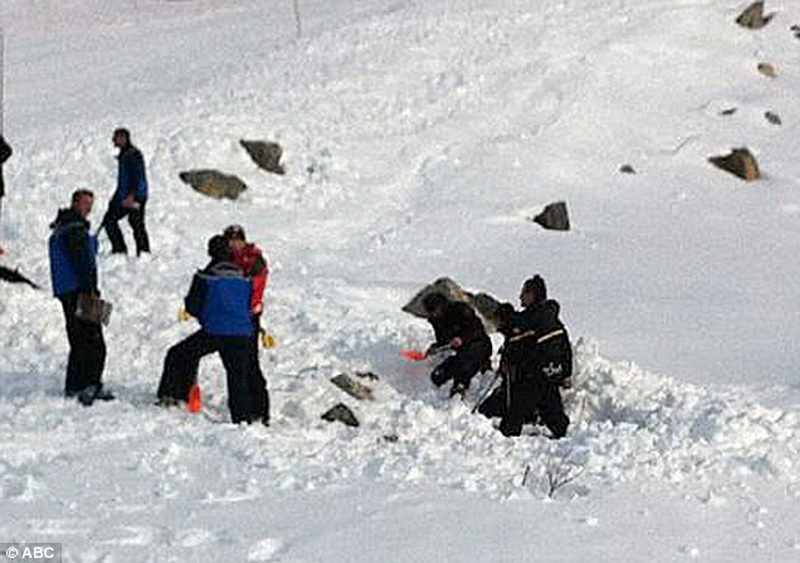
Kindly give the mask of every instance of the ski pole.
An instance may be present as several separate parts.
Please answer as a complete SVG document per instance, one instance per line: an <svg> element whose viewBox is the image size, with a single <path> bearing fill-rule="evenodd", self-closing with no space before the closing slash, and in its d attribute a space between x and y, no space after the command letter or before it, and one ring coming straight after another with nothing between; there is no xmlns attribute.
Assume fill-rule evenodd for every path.
<svg viewBox="0 0 800 563"><path fill-rule="evenodd" d="M471 411L471 414L474 414L486 399L491 391L492 391L497 379L500 375L499 371L494 373L494 376L490 383L476 402L474 406Z"/></svg>

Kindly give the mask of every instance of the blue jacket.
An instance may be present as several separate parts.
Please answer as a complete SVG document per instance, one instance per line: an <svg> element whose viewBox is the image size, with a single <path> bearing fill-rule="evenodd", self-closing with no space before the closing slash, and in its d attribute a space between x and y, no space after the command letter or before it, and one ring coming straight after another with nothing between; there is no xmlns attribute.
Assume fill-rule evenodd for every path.
<svg viewBox="0 0 800 563"><path fill-rule="evenodd" d="M146 201L148 196L148 184L146 176L145 163L142 154L134 145L129 145L120 150L118 157L118 176L117 187L113 197L112 203L120 205L125 198L132 194L137 201L142 202Z"/></svg>
<svg viewBox="0 0 800 563"><path fill-rule="evenodd" d="M95 257L97 250L97 238L89 234L90 223L71 208L59 210L56 220L51 225L52 231L49 241L49 253L52 284L54 295L59 296L73 292L98 292L97 273Z"/></svg>
<svg viewBox="0 0 800 563"><path fill-rule="evenodd" d="M198 318L204 330L213 336L251 336L255 330L250 311L250 303L252 284L241 269L231 262L216 262L212 261L205 269L195 274L189 293L185 299L185 305L188 313Z"/></svg>

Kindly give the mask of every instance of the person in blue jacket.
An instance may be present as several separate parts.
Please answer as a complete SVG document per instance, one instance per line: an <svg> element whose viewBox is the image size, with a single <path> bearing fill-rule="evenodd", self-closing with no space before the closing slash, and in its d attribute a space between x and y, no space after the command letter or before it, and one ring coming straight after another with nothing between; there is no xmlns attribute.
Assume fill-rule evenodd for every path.
<svg viewBox="0 0 800 563"><path fill-rule="evenodd" d="M163 372L157 393L159 405L169 406L188 400L190 388L195 381L201 358L214 352L219 352L227 377L228 403L233 423L250 422L256 417L258 397L250 391L258 386L251 382L252 334L253 328L250 309L252 282L232 260L227 238L222 235L214 235L208 242L208 254L212 258L205 268L194 275L189 292L184 301L187 313L199 320L202 328L169 349L165 358Z"/></svg>
<svg viewBox="0 0 800 563"><path fill-rule="evenodd" d="M145 209L148 196L148 186L144 159L140 150L131 143L129 130L120 127L113 132L112 141L115 147L119 148L117 186L102 222L112 245L112 253L127 254L127 247L118 223L126 215L133 232L137 255L150 252L149 238L145 227Z"/></svg>
<svg viewBox="0 0 800 563"><path fill-rule="evenodd" d="M65 393L67 397L76 396L81 403L88 406L96 399L105 400L113 399L113 395L103 389L102 376L105 365L106 349L101 325L75 317L80 294L99 296L97 269L95 259L97 247L96 238L90 235L90 224L87 218L92 211L94 196L90 190L80 189L73 192L71 207L60 209L51 227L52 231L49 241L49 253L53 293L61 302L65 317L67 334L70 348L67 366Z"/></svg>

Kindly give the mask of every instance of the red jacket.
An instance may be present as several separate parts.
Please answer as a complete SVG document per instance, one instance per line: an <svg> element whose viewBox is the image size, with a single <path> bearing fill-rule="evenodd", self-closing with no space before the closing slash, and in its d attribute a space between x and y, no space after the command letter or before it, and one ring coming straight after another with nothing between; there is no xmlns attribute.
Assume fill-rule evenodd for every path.
<svg viewBox="0 0 800 563"><path fill-rule="evenodd" d="M232 261L244 271L246 276L250 278L253 284L251 302L251 311L260 314L263 306L263 294L267 284L269 273L268 264L260 249L252 243L247 243L241 251L233 253Z"/></svg>

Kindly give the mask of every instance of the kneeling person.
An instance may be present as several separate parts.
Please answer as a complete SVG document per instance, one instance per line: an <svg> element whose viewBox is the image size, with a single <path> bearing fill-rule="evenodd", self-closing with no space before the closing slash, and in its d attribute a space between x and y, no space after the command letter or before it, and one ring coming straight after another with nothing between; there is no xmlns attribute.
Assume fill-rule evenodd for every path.
<svg viewBox="0 0 800 563"><path fill-rule="evenodd" d="M491 369L492 345L481 321L468 304L449 300L441 293L432 293L424 298L423 303L428 319L434 330L436 341L429 348L427 354L429 355L440 349L449 348L455 353L438 366L431 374L431 380L438 387L452 380L451 395L459 394L463 396L470 384L471 380L477 373Z"/></svg>

